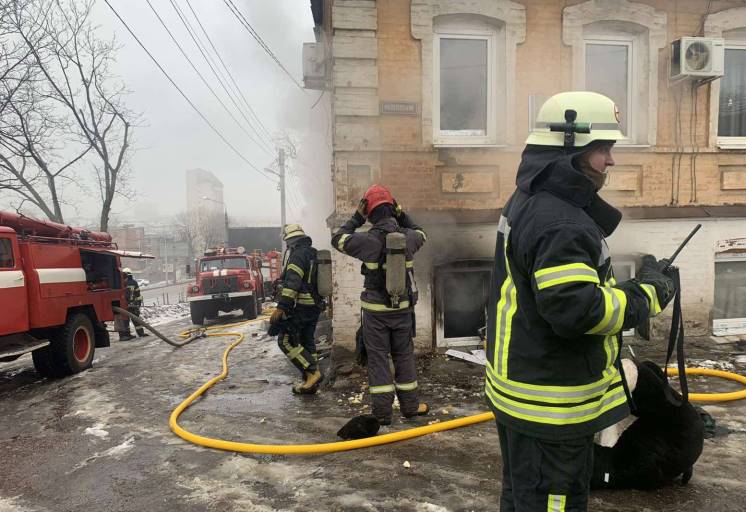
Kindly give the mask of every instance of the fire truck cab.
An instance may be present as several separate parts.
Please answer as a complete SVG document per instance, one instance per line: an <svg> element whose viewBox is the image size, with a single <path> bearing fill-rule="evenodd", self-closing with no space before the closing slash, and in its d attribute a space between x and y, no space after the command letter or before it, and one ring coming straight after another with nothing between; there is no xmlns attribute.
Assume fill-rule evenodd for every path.
<svg viewBox="0 0 746 512"><path fill-rule="evenodd" d="M107 347L111 343L104 322L115 320L112 306L126 307L120 261L122 251L118 251L107 233L98 233L7 212L0 212L0 348L0 362L11 361L31 351L36 370L44 376L57 377L76 373L91 367L96 347Z"/></svg>
<svg viewBox="0 0 746 512"><path fill-rule="evenodd" d="M264 280L261 272L262 258L252 254L247 254L242 246L237 248L221 248L207 251L197 264L196 282L187 286L187 297L190 307L191 321L196 325L203 325L205 320L218 318L219 312L229 312L240 309L245 319L254 319L261 313L261 305L264 300Z"/></svg>

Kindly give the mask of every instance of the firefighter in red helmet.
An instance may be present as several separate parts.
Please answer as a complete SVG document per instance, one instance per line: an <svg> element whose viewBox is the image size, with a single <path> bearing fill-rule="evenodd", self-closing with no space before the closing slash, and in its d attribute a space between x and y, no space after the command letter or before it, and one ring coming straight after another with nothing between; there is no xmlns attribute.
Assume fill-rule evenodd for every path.
<svg viewBox="0 0 746 512"><path fill-rule="evenodd" d="M355 213L332 237L332 244L337 250L362 261L361 272L364 277L364 288L361 297L363 339L367 355L368 374L373 414L381 425L390 425L392 418L392 410L394 395L398 397L402 415L407 418L428 414L429 410L427 404L419 402L417 390L416 364L413 347L414 323L414 307L417 297L414 273L413 257L426 241L426 234L397 204L390 192L383 186L373 185L366 192ZM395 232L402 233L406 240L405 256L406 266L406 296L394 303L386 288L386 235ZM372 225L367 232L355 232L366 223L366 218ZM389 365L389 355L393 361L395 370L392 377Z"/></svg>

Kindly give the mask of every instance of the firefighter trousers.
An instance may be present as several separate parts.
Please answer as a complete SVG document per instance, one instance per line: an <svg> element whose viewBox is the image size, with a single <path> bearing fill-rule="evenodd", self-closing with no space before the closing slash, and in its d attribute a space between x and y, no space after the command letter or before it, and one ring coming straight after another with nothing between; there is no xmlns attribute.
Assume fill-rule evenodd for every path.
<svg viewBox="0 0 746 512"><path fill-rule="evenodd" d="M306 311L296 308L285 322L278 336L278 345L280 349L304 377L306 372L315 372L318 368L318 358L315 341L315 333L320 313L315 307L313 311Z"/></svg>
<svg viewBox="0 0 746 512"><path fill-rule="evenodd" d="M500 501L500 512L586 512L593 464L593 435L562 441L550 441L526 435L497 423L503 466L502 491Z"/></svg>
<svg viewBox="0 0 746 512"><path fill-rule="evenodd" d="M372 414L380 420L391 420L394 392L398 396L401 412L406 417L416 416L419 403L417 392L417 380L413 341L413 311L386 313L377 313L363 310L362 317L363 337L367 355L368 378L372 404ZM389 364L389 354L394 363L394 376L392 377Z"/></svg>
<svg viewBox="0 0 746 512"><path fill-rule="evenodd" d="M125 315L121 315L121 321L119 324L119 328L118 330L120 335L131 335L130 328L130 317ZM134 321L132 321L136 332L138 336L143 337L145 336L145 332L143 327ZM130 313L139 317L140 315L140 306L128 306L127 309Z"/></svg>

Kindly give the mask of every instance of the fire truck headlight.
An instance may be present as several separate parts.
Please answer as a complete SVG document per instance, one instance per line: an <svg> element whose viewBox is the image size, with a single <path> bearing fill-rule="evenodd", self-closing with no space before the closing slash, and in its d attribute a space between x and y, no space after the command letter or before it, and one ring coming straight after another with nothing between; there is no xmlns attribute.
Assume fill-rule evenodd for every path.
<svg viewBox="0 0 746 512"><path fill-rule="evenodd" d="M195 285L194 284L191 288L191 292L194 293L198 293L199 291L199 286Z"/></svg>

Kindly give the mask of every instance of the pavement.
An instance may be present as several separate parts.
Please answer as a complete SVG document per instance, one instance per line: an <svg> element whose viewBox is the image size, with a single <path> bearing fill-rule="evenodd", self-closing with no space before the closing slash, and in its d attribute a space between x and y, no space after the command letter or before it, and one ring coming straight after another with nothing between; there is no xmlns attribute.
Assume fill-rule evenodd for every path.
<svg viewBox="0 0 746 512"><path fill-rule="evenodd" d="M187 395L220 371L222 353L232 339L210 337L178 350L150 337L132 342L113 342L110 348L97 350L93 369L61 380L43 380L35 374L28 355L12 363L0 363L0 512L93 511L310 511L397 511L428 512L497 510L501 467L495 424L487 423L379 447L327 455L283 456L240 454L206 449L184 442L168 429L168 415ZM343 364L335 381L316 396L293 396L289 388L299 375L258 325L241 327L248 337L230 356L231 374L183 414L179 424L191 432L232 440L261 443L307 443L336 441L336 431L351 417L368 410L364 379L355 366ZM689 486L676 485L654 492L629 491L593 492L590 511L743 511L746 492L746 401L706 406L720 426L721 435L707 441ZM430 403L434 414L417 425L485 411L481 382L483 368L437 355L419 357L422 399ZM689 356L695 359L728 362L743 348L732 344L715 345L705 340L690 343ZM697 378L689 381L694 391L739 389L737 384ZM651 354L660 362L663 347L636 347L638 358ZM161 327L171 337L190 325L184 320ZM387 432L414 426L397 418ZM746 374L743 364L734 368Z"/></svg>

